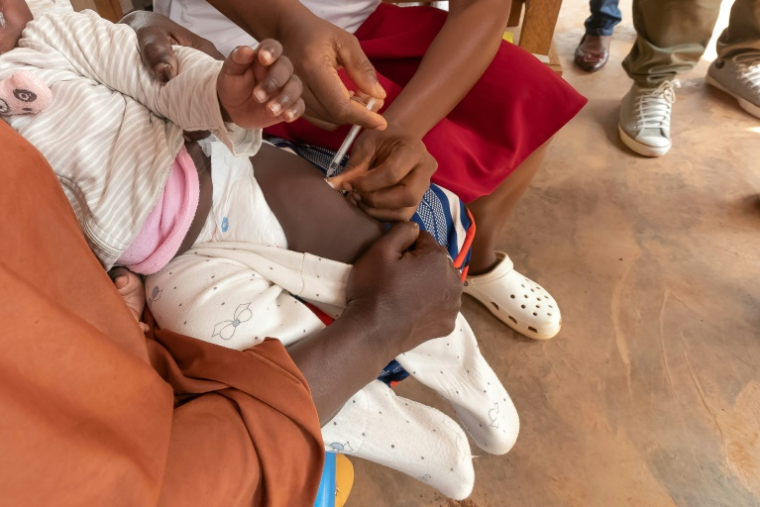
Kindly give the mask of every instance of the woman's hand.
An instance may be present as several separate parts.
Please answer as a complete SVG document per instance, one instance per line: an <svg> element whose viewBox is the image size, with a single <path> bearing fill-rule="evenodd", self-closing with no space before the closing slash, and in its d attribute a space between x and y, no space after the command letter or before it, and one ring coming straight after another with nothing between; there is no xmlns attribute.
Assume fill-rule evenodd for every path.
<svg viewBox="0 0 760 507"><path fill-rule="evenodd" d="M304 113L304 103L301 98L302 88L300 79L293 74L293 67L288 58L282 55L282 47L279 42L268 39L261 42L255 50L247 46L237 47L224 62L217 81L217 92L226 120L231 121L243 128L265 128L283 121L290 122L294 121Z"/></svg>
<svg viewBox="0 0 760 507"><path fill-rule="evenodd" d="M340 125L349 124L359 125L366 129L384 129L387 125L385 119L377 113L366 110L363 104L351 99L350 93L340 79L337 70L343 67L360 94L382 100L387 95L379 82L374 68L362 50L356 37L310 13L287 21L288 25L278 31L277 38L282 42L286 53L294 64L295 72L303 81L306 110L305 118L320 127L330 130Z"/></svg>
<svg viewBox="0 0 760 507"><path fill-rule="evenodd" d="M455 321L461 305L462 282L445 249L437 243L429 233L421 232L415 223L405 223L396 225L382 237L355 263L348 281L346 315L362 315L376 340L391 339L392 343L385 344L393 349L392 356L405 352L428 340L449 335L454 329Z"/></svg>
<svg viewBox="0 0 760 507"><path fill-rule="evenodd" d="M176 45L190 47L201 51L218 60L224 60L224 56L219 52L211 42L197 35L174 22L166 17L156 13L144 11L134 11L123 18L120 22L129 26L136 32L142 59L146 66L152 69L157 79L165 84L176 76L178 71L178 64L176 56L171 46Z"/></svg>
<svg viewBox="0 0 760 507"><path fill-rule="evenodd" d="M373 380L390 360L428 340L446 336L453 332L461 303L462 283L445 250L427 233L421 233L415 223L398 224L374 243L354 265L347 286L347 308L335 322L308 338L289 347L288 351L308 382L322 424L327 423L356 392Z"/></svg>
<svg viewBox="0 0 760 507"><path fill-rule="evenodd" d="M369 215L382 222L408 221L412 216L430 185L430 180L437 167L437 162L428 152L422 140L389 126L385 131L365 131L357 138L345 171L329 181L336 189L350 191L350 199Z"/></svg>

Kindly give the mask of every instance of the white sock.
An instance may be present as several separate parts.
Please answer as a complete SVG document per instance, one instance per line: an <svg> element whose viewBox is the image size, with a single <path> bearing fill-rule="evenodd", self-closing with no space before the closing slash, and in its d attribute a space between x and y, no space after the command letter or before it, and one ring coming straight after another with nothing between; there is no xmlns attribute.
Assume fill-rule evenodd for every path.
<svg viewBox="0 0 760 507"><path fill-rule="evenodd" d="M375 380L356 394L322 430L326 450L363 458L405 473L433 487L450 498L461 500L469 496L474 485L474 472L469 444L466 435L458 424L436 409L398 396L383 382Z"/></svg>
<svg viewBox="0 0 760 507"><path fill-rule="evenodd" d="M398 357L398 362L415 378L435 391L441 396L451 402L461 422L479 447L488 453L499 455L507 453L514 445L519 429L519 419L512 401L498 378L481 354L473 332L461 313L457 319L455 331L447 337L431 340Z"/></svg>

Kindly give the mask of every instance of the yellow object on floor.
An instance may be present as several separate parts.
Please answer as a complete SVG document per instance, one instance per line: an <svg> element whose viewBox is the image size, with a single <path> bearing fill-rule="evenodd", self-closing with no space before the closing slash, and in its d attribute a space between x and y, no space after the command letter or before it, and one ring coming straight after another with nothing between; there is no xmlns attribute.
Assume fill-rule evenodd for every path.
<svg viewBox="0 0 760 507"><path fill-rule="evenodd" d="M354 469L352 464L346 456L338 454L336 457L336 488L335 507L344 507L352 488L354 481Z"/></svg>
<svg viewBox="0 0 760 507"><path fill-rule="evenodd" d="M514 43L514 38L512 33L507 31L506 30L503 34L502 39L510 43Z"/></svg>

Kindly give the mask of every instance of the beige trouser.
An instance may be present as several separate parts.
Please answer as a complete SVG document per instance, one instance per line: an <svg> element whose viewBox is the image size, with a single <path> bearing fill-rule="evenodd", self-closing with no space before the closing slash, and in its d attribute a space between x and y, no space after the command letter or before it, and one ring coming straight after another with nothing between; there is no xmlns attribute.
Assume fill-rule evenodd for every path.
<svg viewBox="0 0 760 507"><path fill-rule="evenodd" d="M720 9L721 0L633 0L633 21L638 34L636 42L623 64L627 74L641 86L655 85L693 68L702 56L711 37ZM723 58L732 58L738 55L753 52L760 53L760 0L735 0L731 12L729 26L722 34L717 44L718 57Z"/></svg>

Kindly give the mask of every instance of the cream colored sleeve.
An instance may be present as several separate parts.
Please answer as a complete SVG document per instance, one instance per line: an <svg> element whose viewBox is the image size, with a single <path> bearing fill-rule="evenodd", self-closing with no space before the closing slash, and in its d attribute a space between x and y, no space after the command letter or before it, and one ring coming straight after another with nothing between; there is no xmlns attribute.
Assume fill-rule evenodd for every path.
<svg viewBox="0 0 760 507"><path fill-rule="evenodd" d="M237 155L254 155L261 143L261 130L248 130L224 122L218 100L216 84L222 63L203 53L190 48L175 46L179 67L178 75L167 84L160 83L142 62L135 32L129 26L108 22L91 11L45 16L29 24L25 32L23 45L35 46L46 45L63 55L79 74L106 86L141 103L157 116L168 120L188 131L209 131Z"/></svg>

